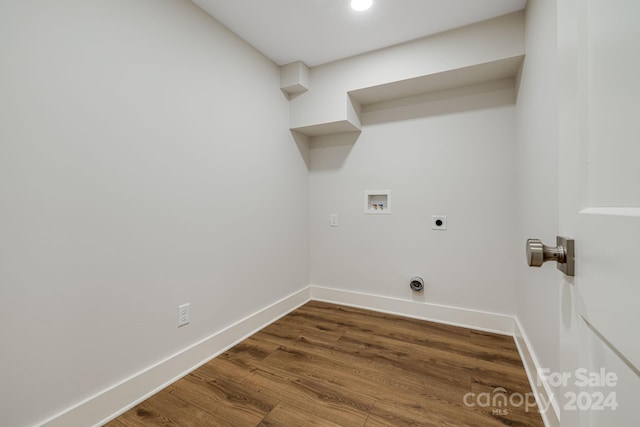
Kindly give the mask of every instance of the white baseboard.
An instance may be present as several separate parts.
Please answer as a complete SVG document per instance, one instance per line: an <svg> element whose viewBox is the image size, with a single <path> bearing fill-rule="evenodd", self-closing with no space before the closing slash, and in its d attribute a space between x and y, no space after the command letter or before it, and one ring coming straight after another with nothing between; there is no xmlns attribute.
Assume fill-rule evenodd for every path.
<svg viewBox="0 0 640 427"><path fill-rule="evenodd" d="M311 286L311 299L350 306L425 320L506 335L514 335L514 316L486 312L441 305L427 303L420 301L412 301L383 296L346 291L327 287Z"/></svg>
<svg viewBox="0 0 640 427"><path fill-rule="evenodd" d="M311 300L323 301L463 327L514 336L534 392L539 402L548 402L549 392L544 387L536 386L538 367L517 320L512 316L434 304L316 286L308 286L219 332L95 395L79 403L44 422L41 426L54 427L102 425L126 411L266 326ZM552 406L543 417L547 427L559 427L556 414Z"/></svg>
<svg viewBox="0 0 640 427"><path fill-rule="evenodd" d="M530 344L517 318L511 316L499 314L406 300L323 287L311 286L311 299L367 309L382 312L458 326L513 336L521 358L528 376L529 381L546 427L560 427L557 402L554 397L546 380L538 375L540 366L532 351Z"/></svg>
<svg viewBox="0 0 640 427"><path fill-rule="evenodd" d="M90 426L99 426L111 420L195 369L271 323L309 301L311 290L307 287L234 324L227 328L138 373L108 389L77 404L41 424L47 427Z"/></svg>
<svg viewBox="0 0 640 427"><path fill-rule="evenodd" d="M528 376L529 382L536 399L537 404L546 427L560 427L559 412L558 404L549 385L547 380L539 374L541 367L535 355L523 329L520 324L520 322L516 319L514 327L514 338L523 363Z"/></svg>

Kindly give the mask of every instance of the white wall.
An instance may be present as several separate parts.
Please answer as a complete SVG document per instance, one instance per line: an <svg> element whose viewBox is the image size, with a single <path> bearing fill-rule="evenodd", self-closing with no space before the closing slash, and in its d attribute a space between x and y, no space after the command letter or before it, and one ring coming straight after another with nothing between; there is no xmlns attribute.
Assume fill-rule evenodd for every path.
<svg viewBox="0 0 640 427"><path fill-rule="evenodd" d="M559 372L559 278L558 272L553 265L546 265L541 268L528 268L524 260L525 242L527 238L540 238L547 244L555 243L558 227L558 149L556 41L556 0L533 0L528 2L526 21L526 56L522 73L516 111L517 127L517 158L518 230L517 237L520 258L518 264L518 318L540 367L549 369L553 372Z"/></svg>
<svg viewBox="0 0 640 427"><path fill-rule="evenodd" d="M288 131L288 102L279 89L279 68L188 1L175 0L17 1L0 2L0 275L0 425L30 426L308 285L308 194L307 169L302 153ZM191 325L177 329L177 305L191 301Z"/></svg>
<svg viewBox="0 0 640 427"><path fill-rule="evenodd" d="M290 137L289 104L279 89L279 68L189 2L176 0L129 0L49 3L30 0L0 3L0 198L0 379L1 425L28 425L41 421L273 303L309 284L389 297L505 314L516 313L540 366L557 370L558 326L557 275L551 266L534 270L524 266L524 239L535 236L552 243L558 227L555 74L555 0L530 0L527 18L527 54L516 106L512 90L479 91L362 113L363 132L312 138L310 151ZM343 99L321 113L330 115L343 110L347 91L381 82L365 78L369 63L382 55L403 55L408 45L313 70L312 92L294 99L293 106L338 92ZM392 189L393 214L386 216L363 214L363 194L366 189ZM488 37L510 31L518 35L522 17L518 14L499 20L504 27L479 24ZM177 329L177 304L192 303L192 323ZM408 278L416 273L427 280L424 299L409 291ZM521 38L501 38L505 56L521 54ZM448 215L449 231L431 231L430 215ZM461 65L431 59L434 72ZM414 77L399 61L386 61L404 71L397 76ZM329 228L329 214L339 214L339 228Z"/></svg>
<svg viewBox="0 0 640 427"><path fill-rule="evenodd" d="M505 314L515 314L515 262L520 259L515 253L515 187L514 157L515 115L512 89L497 91L365 113L362 132L312 138L310 172L311 284L408 300L415 299L408 285L413 274L421 275L426 281L425 298L415 297L419 301ZM391 189L391 215L364 215L364 190ZM435 214L448 215L448 231L431 231L431 217ZM330 213L338 213L339 225L336 229L329 226Z"/></svg>

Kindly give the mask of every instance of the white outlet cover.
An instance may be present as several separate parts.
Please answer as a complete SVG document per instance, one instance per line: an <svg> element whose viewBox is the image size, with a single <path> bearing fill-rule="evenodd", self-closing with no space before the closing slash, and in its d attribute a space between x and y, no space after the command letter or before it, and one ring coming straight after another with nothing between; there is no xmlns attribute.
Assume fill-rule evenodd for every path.
<svg viewBox="0 0 640 427"><path fill-rule="evenodd" d="M431 220L432 230L447 230L447 216L441 215L432 215Z"/></svg>
<svg viewBox="0 0 640 427"><path fill-rule="evenodd" d="M187 303L179 305L178 318L178 327L180 327L186 325L190 323L190 303Z"/></svg>

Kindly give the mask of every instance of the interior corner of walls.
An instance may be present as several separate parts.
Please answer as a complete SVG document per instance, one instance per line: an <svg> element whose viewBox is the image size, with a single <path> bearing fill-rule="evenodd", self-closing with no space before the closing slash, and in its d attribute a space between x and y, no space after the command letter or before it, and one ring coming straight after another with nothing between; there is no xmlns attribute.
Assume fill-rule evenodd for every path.
<svg viewBox="0 0 640 427"><path fill-rule="evenodd" d="M139 372L111 387L74 405L62 412L38 424L43 427L55 427L103 425L197 368L253 334L306 303L311 299L311 290L309 285L304 285L301 289L293 293L222 330Z"/></svg>
<svg viewBox="0 0 640 427"><path fill-rule="evenodd" d="M521 62L515 75L515 97L517 103L518 96L520 91L520 86L524 69L526 58L526 53L523 57Z"/></svg>
<svg viewBox="0 0 640 427"><path fill-rule="evenodd" d="M540 374L544 371L537 358L529 340L517 317L516 316L514 324L514 336L517 348L524 366L531 388L536 400L537 407L546 427L560 427L560 420L559 416L560 412L559 406L552 389L545 377Z"/></svg>

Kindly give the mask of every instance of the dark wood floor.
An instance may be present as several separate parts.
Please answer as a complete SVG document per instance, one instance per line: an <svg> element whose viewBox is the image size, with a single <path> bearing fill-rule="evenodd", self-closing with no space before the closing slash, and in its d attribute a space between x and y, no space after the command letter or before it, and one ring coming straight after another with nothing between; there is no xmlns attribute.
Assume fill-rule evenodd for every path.
<svg viewBox="0 0 640 427"><path fill-rule="evenodd" d="M511 337L325 303L312 301L279 320L107 424L111 427L134 426L360 426L372 427L393 426L544 426L536 407L526 410L520 399L532 391L514 343ZM505 395L508 404L502 405Z"/></svg>

